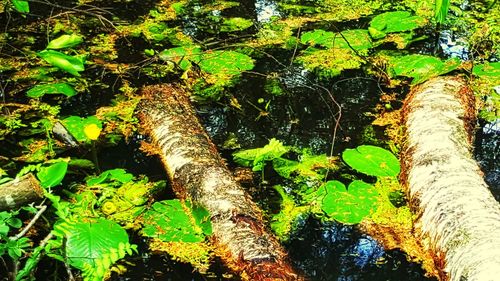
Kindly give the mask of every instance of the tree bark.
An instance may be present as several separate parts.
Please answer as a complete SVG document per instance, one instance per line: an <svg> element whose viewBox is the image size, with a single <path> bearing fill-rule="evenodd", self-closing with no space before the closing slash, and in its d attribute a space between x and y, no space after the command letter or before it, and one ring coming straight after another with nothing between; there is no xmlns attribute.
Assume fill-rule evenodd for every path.
<svg viewBox="0 0 500 281"><path fill-rule="evenodd" d="M472 139L476 113L474 96L464 80L456 77L438 77L414 88L405 101L403 110L405 118L406 134L406 142L402 161L403 167L402 182L407 186L411 205L417 214L415 228L425 247L432 253L436 267L441 271L440 279L457 281L466 280L498 280L500 276L500 206L492 195L483 179L482 172L472 156Z"/></svg>
<svg viewBox="0 0 500 281"><path fill-rule="evenodd" d="M213 241L222 251L221 257L228 266L247 280L296 280L301 279L289 265L286 260L286 254L277 241L269 231L263 222L262 213L246 192L235 180L218 153L216 148L202 127L197 117L186 92L178 86L170 85L146 86L142 91L143 98L138 107L138 115L145 130L153 140L153 145L157 146L163 163L167 170L174 190L179 197L188 198L204 207L210 212L213 231Z"/></svg>
<svg viewBox="0 0 500 281"><path fill-rule="evenodd" d="M40 200L43 196L43 190L38 180L30 173L21 177L0 185L0 211L7 210L16 209L24 205Z"/></svg>

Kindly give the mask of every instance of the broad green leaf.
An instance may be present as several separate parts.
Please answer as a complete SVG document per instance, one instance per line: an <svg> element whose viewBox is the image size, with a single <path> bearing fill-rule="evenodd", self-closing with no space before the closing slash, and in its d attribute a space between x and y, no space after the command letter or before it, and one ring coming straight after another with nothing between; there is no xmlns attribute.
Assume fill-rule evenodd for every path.
<svg viewBox="0 0 500 281"><path fill-rule="evenodd" d="M252 171L261 171L264 167L266 161L271 161L282 156L290 150L290 147L285 146L279 141L273 138L265 147L259 148L244 150L233 153L234 161L239 164L245 166L252 167Z"/></svg>
<svg viewBox="0 0 500 281"><path fill-rule="evenodd" d="M252 58L244 54L233 51L206 51L202 56L199 65L202 70L211 74L237 75L244 71L252 69L254 65Z"/></svg>
<svg viewBox="0 0 500 281"><path fill-rule="evenodd" d="M61 49L73 47L78 45L83 42L83 37L79 35L72 34L70 35L66 34L50 41L47 46L46 49Z"/></svg>
<svg viewBox="0 0 500 281"><path fill-rule="evenodd" d="M70 56L57 51L51 50L45 50L37 53L37 55L52 65L75 76L80 76L79 72L85 70L84 65L84 59L80 57Z"/></svg>
<svg viewBox="0 0 500 281"><path fill-rule="evenodd" d="M176 64L183 70L186 70L190 68L192 64L191 62L198 63L201 58L201 48L195 45L189 46L177 47L161 51L158 56L161 60L174 62Z"/></svg>
<svg viewBox="0 0 500 281"><path fill-rule="evenodd" d="M69 265L82 270L88 265L93 267L97 267L96 261L104 260L104 255L109 253L111 249L118 249L121 244L128 244L128 235L124 229L115 222L100 218L95 220L91 219L87 219L87 221L78 222L70 225L71 229L65 232L66 234L66 253Z"/></svg>
<svg viewBox="0 0 500 281"><path fill-rule="evenodd" d="M64 126L74 138L78 141L82 142L91 140L85 132L85 128L90 125L93 124L102 130L102 124L100 120L95 116L91 116L84 118L77 116L71 116L61 120L61 121Z"/></svg>
<svg viewBox="0 0 500 281"><path fill-rule="evenodd" d="M438 58L431 56L416 54L411 55L390 57L388 68L391 76L401 76L412 77L413 79L411 83L413 85L421 83L431 78L453 71L460 65L461 61L457 58L453 58L443 62Z"/></svg>
<svg viewBox="0 0 500 281"><path fill-rule="evenodd" d="M30 12L29 3L28 1L22 0L12 0L12 3L15 10L21 13L28 13Z"/></svg>
<svg viewBox="0 0 500 281"><path fill-rule="evenodd" d="M342 154L343 160L352 168L362 173L373 176L389 176L394 177L398 175L400 171L400 165L398 159L389 151L379 147L368 145L361 145L354 149L346 149Z"/></svg>
<svg viewBox="0 0 500 281"><path fill-rule="evenodd" d="M78 93L69 85L65 83L55 83L53 84L48 84L38 85L34 87L27 91L26 95L29 97L33 98L37 98L41 97L46 94L62 94L68 97L72 97Z"/></svg>
<svg viewBox="0 0 500 281"><path fill-rule="evenodd" d="M42 167L37 174L39 180L42 187L47 188L53 187L61 183L67 171L68 163L64 161L60 161L51 165L47 167Z"/></svg>
<svg viewBox="0 0 500 281"><path fill-rule="evenodd" d="M91 177L86 180L86 185L91 186L99 184L110 181L117 181L123 184L124 183L130 182L133 178L134 177L131 173L127 173L125 169L116 168L118 169L114 169L105 171L98 176L96 177Z"/></svg>
<svg viewBox="0 0 500 281"><path fill-rule="evenodd" d="M381 33L390 33L410 31L417 28L424 26L426 23L426 19L419 16L411 16L411 13L406 11L396 11L394 12L388 12L378 15L372 19L370 23L370 27L369 31L373 38L378 39L383 37Z"/></svg>
<svg viewBox="0 0 500 281"><path fill-rule="evenodd" d="M340 222L348 224L355 224L361 222L363 218L369 215L376 210L378 193L375 188L371 185L359 180L354 180L349 186L347 191L344 184L338 181L329 181L322 188L325 195L322 201L321 207L328 216Z"/></svg>
<svg viewBox="0 0 500 281"><path fill-rule="evenodd" d="M500 67L500 62L491 62L479 65L475 65L473 69L473 74L480 77L484 77L500 79ZM500 80L499 79L499 84L500 82Z"/></svg>
<svg viewBox="0 0 500 281"><path fill-rule="evenodd" d="M144 236L158 238L165 242L200 242L204 240L206 235L211 233L210 221L208 212L197 209L193 212L189 205L184 203L176 199L171 200L166 200L154 203L151 209L144 214L144 225L142 232Z"/></svg>

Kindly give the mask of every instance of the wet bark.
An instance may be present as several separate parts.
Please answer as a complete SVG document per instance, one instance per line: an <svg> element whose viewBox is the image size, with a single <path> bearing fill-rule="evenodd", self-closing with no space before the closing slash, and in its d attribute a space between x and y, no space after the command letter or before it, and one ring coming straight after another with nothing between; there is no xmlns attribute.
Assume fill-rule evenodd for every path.
<svg viewBox="0 0 500 281"><path fill-rule="evenodd" d="M436 267L440 272L440 280L498 280L500 276L500 206L492 195L483 179L483 175L472 154L472 142L474 119L476 113L474 96L464 80L454 77L438 77L414 88L406 100L403 110L405 115L406 141L403 157L403 170L402 181L407 187L411 205L417 214L415 227L424 247L432 253Z"/></svg>
<svg viewBox="0 0 500 281"><path fill-rule="evenodd" d="M246 280L296 280L300 279L286 261L286 254L275 238L268 230L263 221L262 213L246 192L236 181L198 120L187 93L180 86L169 85L148 86L142 90L143 99L138 107L138 115L145 130L150 136L159 153L171 180L173 188L179 198L187 198L203 206L210 212L213 231L213 240L215 244L221 251L221 258L228 266Z"/></svg>
<svg viewBox="0 0 500 281"><path fill-rule="evenodd" d="M30 203L38 201L43 197L43 190L38 180L31 174L28 174L21 177L0 185L0 211L7 210L16 209Z"/></svg>

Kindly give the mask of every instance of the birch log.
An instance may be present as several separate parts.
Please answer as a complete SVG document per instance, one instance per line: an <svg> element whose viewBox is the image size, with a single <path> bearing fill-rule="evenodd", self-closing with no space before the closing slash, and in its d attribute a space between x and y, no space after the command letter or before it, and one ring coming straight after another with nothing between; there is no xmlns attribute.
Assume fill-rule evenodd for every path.
<svg viewBox="0 0 500 281"><path fill-rule="evenodd" d="M174 190L179 197L188 198L203 206L210 212L214 239L217 247L223 249L222 260L233 270L241 275L244 280L295 280L300 279L286 261L286 254L275 238L267 229L263 222L262 213L246 192L235 180L218 153L216 148L200 124L186 92L178 86L168 85L146 86L141 93L143 98L138 107L138 115L144 128L160 151L162 161L168 172Z"/></svg>
<svg viewBox="0 0 500 281"><path fill-rule="evenodd" d="M0 185L0 211L16 209L33 202L40 201L43 197L43 189L38 181L33 174L29 173L21 177Z"/></svg>
<svg viewBox="0 0 500 281"><path fill-rule="evenodd" d="M414 88L405 101L404 109L406 132L406 141L403 159L403 174L402 179L408 188L410 202L417 214L416 229L426 248L433 253L436 266L441 270L441 279L454 281L471 280L481 281L500 280L500 206L491 194L480 170L472 155L472 132L475 121L475 107L474 96L463 79L452 77L438 77Z"/></svg>

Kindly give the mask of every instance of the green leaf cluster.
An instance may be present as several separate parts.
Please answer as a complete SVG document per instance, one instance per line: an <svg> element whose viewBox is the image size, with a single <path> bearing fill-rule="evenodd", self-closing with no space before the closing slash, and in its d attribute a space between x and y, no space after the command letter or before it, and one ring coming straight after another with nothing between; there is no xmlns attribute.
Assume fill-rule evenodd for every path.
<svg viewBox="0 0 500 281"><path fill-rule="evenodd" d="M393 56L388 57L388 69L391 77L404 76L413 78L411 84L414 85L424 82L433 77L448 73L456 69L460 66L461 62L458 58L453 58L443 61L436 57L426 55L412 54L413 55Z"/></svg>
<svg viewBox="0 0 500 281"><path fill-rule="evenodd" d="M91 126L95 126L100 129L102 129L102 122L95 116L82 117L78 116L70 116L60 121L64 126L75 139L80 142L90 142L91 140L85 130L87 128Z"/></svg>

